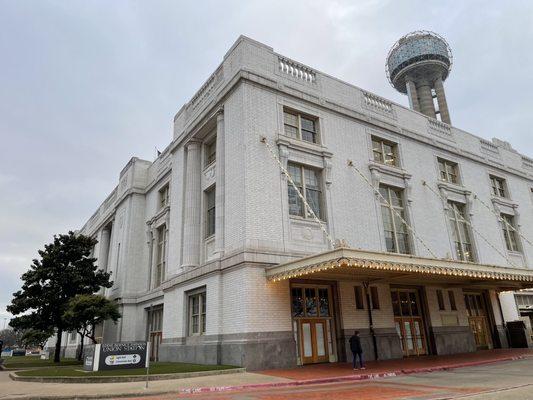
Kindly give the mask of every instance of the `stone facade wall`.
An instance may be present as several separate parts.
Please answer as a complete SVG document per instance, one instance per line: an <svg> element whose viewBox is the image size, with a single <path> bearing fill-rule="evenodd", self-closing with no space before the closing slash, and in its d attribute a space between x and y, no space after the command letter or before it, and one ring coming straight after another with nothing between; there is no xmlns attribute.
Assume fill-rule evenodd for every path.
<svg viewBox="0 0 533 400"><path fill-rule="evenodd" d="M164 302L163 340L170 356L183 346L187 360L201 359L200 347L205 349L205 362L229 360L255 367L250 355L262 350L283 351L291 361L295 351L291 325L288 283L266 283L264 267L330 249L331 245L315 220L289 217L286 179L260 139L264 136L285 164L290 161L321 170L324 226L334 239L343 239L354 248L383 251L385 247L379 200L368 185L347 166L348 159L374 184L383 183L404 188L408 220L438 258L452 258L454 254L443 203L422 184L423 180L436 190L439 181L437 156L458 162L462 187L448 193L452 199L467 202L472 223L481 230L491 245L471 232L477 262L507 266L526 265L533 256L533 249L521 240L522 254L509 254L505 248L500 223L492 213L467 194L470 190L492 207L489 172L506 178L511 199L498 207L514 213L522 233L533 238L533 217L531 197L533 173L524 166L522 156L501 142L487 143L468 133L430 120L423 115L274 53L273 49L242 36L225 56L221 65L194 96L175 116L173 141L153 163L133 158L122 171L116 188L80 231L99 238L107 223L113 223L107 269L113 273L114 287L105 291L106 295L119 300L124 316L118 325L105 324L104 341L139 339L146 337L146 310L152 302ZM224 185L218 188L217 207L224 212L222 231L223 245L214 253L205 240L205 198L196 204L201 209L198 266L183 268L184 254L191 251L188 242L190 225L185 227L187 187L186 177L190 159L186 144L192 139L199 141L203 158L205 140L223 126L224 163L216 161L214 169L223 169L222 174L200 167L201 192L224 176ZM451 351L449 346L437 338L448 336L468 350L471 343L464 329L467 325L461 289L454 289L458 311L438 310L435 303L435 287L429 286L426 291L431 326L436 337L437 353ZM201 286L207 287L207 330L204 338L188 338L186 328L185 292ZM399 356L394 344L394 328L388 284L379 283L381 309L374 312L374 325L380 336L379 350L386 358ZM168 225L168 248L166 258L166 281L158 288L151 286L150 226L163 221ZM310 144L284 136L283 113L284 106L317 117L319 129L319 144ZM353 282L343 281L338 284L344 330L368 328L367 311L353 308ZM391 170L372 163L371 135L398 143L400 168ZM170 206L168 211L159 211L159 189L170 183ZM413 253L420 256L431 256L423 244L411 237ZM248 358L235 361L244 348L250 351ZM284 344L273 350L273 338ZM449 325L454 315L458 323ZM94 254L103 253L98 245ZM446 303L448 289L443 288Z"/></svg>

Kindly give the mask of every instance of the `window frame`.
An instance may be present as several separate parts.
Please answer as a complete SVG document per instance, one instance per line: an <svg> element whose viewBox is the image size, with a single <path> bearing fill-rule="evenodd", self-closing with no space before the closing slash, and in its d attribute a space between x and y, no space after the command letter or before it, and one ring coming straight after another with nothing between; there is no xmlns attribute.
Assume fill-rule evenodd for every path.
<svg viewBox="0 0 533 400"><path fill-rule="evenodd" d="M455 297L455 294L453 290L448 290L448 297L451 311L457 311L457 305Z"/></svg>
<svg viewBox="0 0 533 400"><path fill-rule="evenodd" d="M400 167L399 151L399 147L398 143L381 137L376 135L371 135L371 148L372 160L377 163L393 167ZM393 163L388 163L385 158L385 145L391 146L393 157ZM379 154L381 155L379 160L376 160L376 151L374 147L374 142L378 143L380 148Z"/></svg>
<svg viewBox="0 0 533 400"><path fill-rule="evenodd" d="M452 243L454 243L454 252L458 260L458 261L475 262L474 251L474 246L472 238L473 236L470 228L469 221L466 214L467 214L466 205L462 203L451 200L448 200L447 204L448 210L452 211L446 213L446 215L448 222L451 226L452 232ZM465 251L467 245L470 245L470 260L464 255L468 252ZM459 243L453 241L453 230L455 230ZM468 235L468 240L467 242L463 236L465 230ZM464 217L460 213L459 207L462 207L463 211ZM459 244L461 254L458 254L457 245ZM463 222L459 220L459 217L463 218L467 222ZM460 229L464 223L464 230ZM453 219L451 214L449 213L453 211Z"/></svg>
<svg viewBox="0 0 533 400"><path fill-rule="evenodd" d="M354 298L355 306L356 310L363 310L365 309L364 304L364 300L363 287L360 285L355 285L354 288Z"/></svg>
<svg viewBox="0 0 533 400"><path fill-rule="evenodd" d="M491 195L496 197L508 199L510 198L508 189L506 179L496 175L490 174L489 173L489 178L491 186Z"/></svg>
<svg viewBox="0 0 533 400"><path fill-rule="evenodd" d="M459 167L458 163L441 157L437 157L437 162L439 174L439 179L440 181L452 184L459 185L461 184L460 174ZM452 174L449 170L450 167L452 170ZM452 177L455 177L455 182L454 180ZM440 169L442 165L443 169Z"/></svg>
<svg viewBox="0 0 533 400"><path fill-rule="evenodd" d="M157 256L154 277L154 284L153 288L159 287L164 281L166 273L166 264L167 236L167 229L166 224L163 224L157 228L157 242L156 246Z"/></svg>
<svg viewBox="0 0 533 400"><path fill-rule="evenodd" d="M217 145L216 134L215 136L206 141L204 147L204 168L205 168L216 162L217 156ZM210 152L210 151L213 147L214 148L214 152Z"/></svg>
<svg viewBox="0 0 533 400"><path fill-rule="evenodd" d="M207 301L207 289L203 287L192 291L187 292L187 332L188 336L200 336L205 335L206 331ZM195 325L193 321L193 317L198 317L198 324L197 322L198 331L194 332L194 327ZM194 310L194 299L198 299L198 311L197 314Z"/></svg>
<svg viewBox="0 0 533 400"><path fill-rule="evenodd" d="M307 190L308 190L306 179L306 171L314 171L317 179L317 189L308 189L317 192L319 193L318 205L318 213L314 210L315 214L319 220L323 222L326 220L325 216L323 191L323 170L316 168L293 162L288 162L287 169L289 172L291 167L299 168L301 181L299 186L291 174L291 177L307 202L311 207L311 204L308 199ZM287 188L288 198L288 208L289 216L293 218L300 218L308 220L313 220L314 218L308 210L303 202L297 194L296 195L301 206L302 214L295 214L291 213L290 191L295 190L291 183L287 180L288 190Z"/></svg>
<svg viewBox="0 0 533 400"><path fill-rule="evenodd" d="M321 136L320 138L319 119L318 117L289 108L283 106L283 134L288 137L299 140L309 143L320 145ZM314 132L303 128L302 125L302 117L307 120L313 121L314 126ZM286 122L285 115L286 114L294 115L297 119L297 125L293 125ZM287 133L286 126L287 125L297 129L297 138ZM308 132L312 134L314 140L311 141L304 139L303 131Z"/></svg>
<svg viewBox="0 0 533 400"><path fill-rule="evenodd" d="M507 251L512 252L521 253L521 245L519 241L518 234L516 226L516 221L515 216L510 214L500 213L501 222L503 235L505 244ZM508 224L512 226L514 230L509 228Z"/></svg>
<svg viewBox="0 0 533 400"><path fill-rule="evenodd" d="M372 308L372 310L379 310L380 308L379 294L379 290L377 286L371 286L369 287L370 291L370 296Z"/></svg>
<svg viewBox="0 0 533 400"><path fill-rule="evenodd" d="M205 239L208 239L214 236L216 231L216 188L213 184L213 186L204 191L205 199ZM212 199L213 203L210 206L210 196L213 195ZM211 211L212 212L212 222L211 220ZM213 223L211 227L211 222Z"/></svg>
<svg viewBox="0 0 533 400"><path fill-rule="evenodd" d="M440 289L436 289L437 304L439 309L439 311L445 311L446 309L444 299L443 291Z"/></svg>
<svg viewBox="0 0 533 400"><path fill-rule="evenodd" d="M382 226L386 251L395 254L412 254L413 248L411 241L411 237L408 229L406 226L406 234L405 232L406 240L405 245L407 252L405 253L400 252L398 237L400 231L397 229L396 222L397 215L392 209L396 210L401 216L403 212L403 219L408 222L407 210L405 196L405 189L385 184L379 184L379 190L383 188L387 189L386 203L379 195L379 205L381 213L382 222ZM391 217L392 231L395 249L395 251L392 251L387 248L386 233L389 232L385 230L385 217L383 213L383 207L387 208L387 211ZM399 191L401 195L402 205L401 207L392 205L391 195L390 191Z"/></svg>
<svg viewBox="0 0 533 400"><path fill-rule="evenodd" d="M167 183L162 187L160 188L158 192L159 198L159 210L163 209L164 208L168 205L169 205L170 199L170 187L169 183Z"/></svg>

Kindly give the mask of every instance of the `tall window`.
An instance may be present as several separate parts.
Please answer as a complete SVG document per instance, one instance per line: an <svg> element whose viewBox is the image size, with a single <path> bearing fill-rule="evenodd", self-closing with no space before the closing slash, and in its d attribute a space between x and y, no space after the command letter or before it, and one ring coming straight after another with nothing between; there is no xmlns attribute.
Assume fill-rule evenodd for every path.
<svg viewBox="0 0 533 400"><path fill-rule="evenodd" d="M373 157L374 161L385 164L395 166L399 165L398 161L398 157L397 144L374 136L372 138L372 143Z"/></svg>
<svg viewBox="0 0 533 400"><path fill-rule="evenodd" d="M490 176L492 191L493 195L500 197L502 197L507 198L508 196L506 188L505 179L501 178L492 175Z"/></svg>
<svg viewBox="0 0 533 400"><path fill-rule="evenodd" d="M318 143L317 119L291 110L284 110L284 130L286 135L295 138L314 143Z"/></svg>
<svg viewBox="0 0 533 400"><path fill-rule="evenodd" d="M457 163L452 162L444 159L439 158L438 161L439 171L441 180L447 182L456 184L459 182L458 175L458 168Z"/></svg>
<svg viewBox="0 0 533 400"><path fill-rule="evenodd" d="M168 184L159 190L159 209L161 209L165 207L169 204L169 186Z"/></svg>
<svg viewBox="0 0 533 400"><path fill-rule="evenodd" d="M215 204L215 187L206 192L206 237L209 237L215 234L215 220L216 216L215 211L216 213Z"/></svg>
<svg viewBox="0 0 533 400"><path fill-rule="evenodd" d="M443 311L445 308L444 299L442 290L438 289L437 288L436 293L438 305L439 310Z"/></svg>
<svg viewBox="0 0 533 400"><path fill-rule="evenodd" d="M447 212L452 234L452 238L454 243L457 259L464 261L474 261L467 217L465 211L465 205L450 201L449 200Z"/></svg>
<svg viewBox="0 0 533 400"><path fill-rule="evenodd" d="M164 280L165 276L165 268L166 260L165 262L166 244L166 233L167 233L165 224L157 229L158 242L157 243L157 263L156 267L154 283L154 287L159 287Z"/></svg>
<svg viewBox="0 0 533 400"><path fill-rule="evenodd" d="M301 192L313 211L319 219L324 219L321 211L322 201L322 194L320 180L320 172L314 169L304 167L300 165L289 163L288 167L288 171L299 191ZM290 215L300 216L306 218L311 218L310 213L306 210L303 202L295 189L289 181L288 184L289 210Z"/></svg>
<svg viewBox="0 0 533 400"><path fill-rule="evenodd" d="M188 299L189 325L189 335L200 335L205 334L206 328L206 291L205 290L188 295Z"/></svg>
<svg viewBox="0 0 533 400"><path fill-rule="evenodd" d="M516 235L516 231L512 228L516 228L514 218L514 216L501 213L503 233L507 249L510 251L514 251L516 252L520 251Z"/></svg>
<svg viewBox="0 0 533 400"><path fill-rule="evenodd" d="M205 166L207 166L214 162L216 159L216 137L206 144L205 149Z"/></svg>
<svg viewBox="0 0 533 400"><path fill-rule="evenodd" d="M381 198L381 208L384 227L386 247L387 251L398 253L409 254L410 251L407 227L398 216L398 214L405 220L406 220L403 197L403 190L383 185L380 185L379 190L382 196L387 200L389 204L385 203Z"/></svg>
<svg viewBox="0 0 533 400"><path fill-rule="evenodd" d="M355 301L356 309L364 309L363 290L362 286L356 286L354 287Z"/></svg>

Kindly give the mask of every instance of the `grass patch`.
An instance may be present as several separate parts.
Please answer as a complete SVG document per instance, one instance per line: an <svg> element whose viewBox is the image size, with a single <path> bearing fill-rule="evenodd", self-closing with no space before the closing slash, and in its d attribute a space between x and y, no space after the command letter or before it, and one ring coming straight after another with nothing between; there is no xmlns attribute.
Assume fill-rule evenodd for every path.
<svg viewBox="0 0 533 400"><path fill-rule="evenodd" d="M85 372L81 371L82 367L79 365L78 366L60 367L52 367L22 371L16 374L20 376L43 377L78 377L101 376L115 376L142 375L146 374L145 368L133 369L123 369L89 372ZM221 365L209 365L163 362L154 362L150 364L150 375L177 373L204 371L223 370L237 368L233 366Z"/></svg>
<svg viewBox="0 0 533 400"><path fill-rule="evenodd" d="M42 360L39 356L17 356L15 357L8 357L4 358L4 366L8 369L22 369L39 367L56 366L64 366L81 365L82 363L74 359L61 359L59 364L54 363L52 359L46 359Z"/></svg>

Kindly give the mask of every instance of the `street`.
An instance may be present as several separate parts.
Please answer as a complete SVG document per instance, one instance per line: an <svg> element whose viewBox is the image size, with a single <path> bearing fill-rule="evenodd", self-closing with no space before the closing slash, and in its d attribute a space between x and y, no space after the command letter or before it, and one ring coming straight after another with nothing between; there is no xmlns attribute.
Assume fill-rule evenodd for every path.
<svg viewBox="0 0 533 400"><path fill-rule="evenodd" d="M533 399L533 357L521 360L496 363L482 366L463 368L442 372L425 373L349 383L345 383L317 385L308 385L296 387L274 388L251 391L228 391L217 393L208 393L181 395L171 395L142 398L155 400L182 399L243 400L280 400L284 399L305 400L331 399L340 400L429 399L451 399L455 398L470 399ZM131 399L141 399L139 396Z"/></svg>

